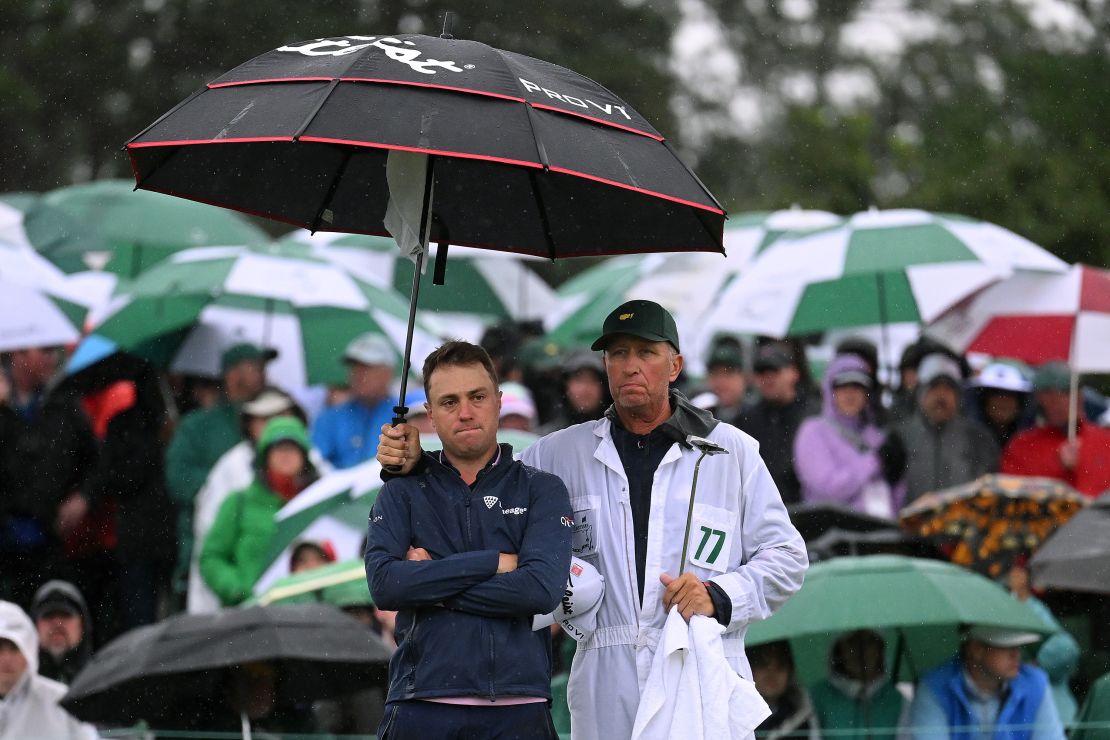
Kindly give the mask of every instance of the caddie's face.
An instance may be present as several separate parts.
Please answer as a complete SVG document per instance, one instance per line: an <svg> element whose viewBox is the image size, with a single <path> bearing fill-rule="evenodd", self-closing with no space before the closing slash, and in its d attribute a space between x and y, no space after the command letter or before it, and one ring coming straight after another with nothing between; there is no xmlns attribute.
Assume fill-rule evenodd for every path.
<svg viewBox="0 0 1110 740"><path fill-rule="evenodd" d="M667 341L651 341L629 335L618 335L611 340L605 350L604 359L612 397L619 408L631 411L639 409L655 408L666 402L669 386L678 377L683 365L683 359Z"/></svg>
<svg viewBox="0 0 1110 740"><path fill-rule="evenodd" d="M501 403L501 393L494 385L492 378L480 364L467 365L446 365L435 368L428 382L428 408L432 423L449 457L468 461L489 457L495 447Z"/></svg>

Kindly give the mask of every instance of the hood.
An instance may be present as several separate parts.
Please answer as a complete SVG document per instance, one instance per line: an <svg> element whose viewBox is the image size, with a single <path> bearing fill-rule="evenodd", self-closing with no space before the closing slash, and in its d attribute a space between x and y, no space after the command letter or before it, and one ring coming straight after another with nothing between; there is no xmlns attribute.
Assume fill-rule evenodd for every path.
<svg viewBox="0 0 1110 740"><path fill-rule="evenodd" d="M292 441L302 448L307 456L311 446L305 425L294 417L275 417L267 423L256 446L256 454L264 457L268 449L275 444L282 441Z"/></svg>
<svg viewBox="0 0 1110 740"><path fill-rule="evenodd" d="M36 630L29 616L16 604L6 601L0 601L0 638L11 640L20 650L28 664L27 673L33 675L38 673L38 639Z"/></svg>
<svg viewBox="0 0 1110 740"><path fill-rule="evenodd" d="M866 404L858 421L850 419L837 411L833 399L833 391L831 381L834 376L848 370L855 370L871 375L870 369L866 362L857 356L848 354L835 357L827 366L822 383L823 396L822 403L822 415L847 426L860 427L873 423L871 403Z"/></svg>

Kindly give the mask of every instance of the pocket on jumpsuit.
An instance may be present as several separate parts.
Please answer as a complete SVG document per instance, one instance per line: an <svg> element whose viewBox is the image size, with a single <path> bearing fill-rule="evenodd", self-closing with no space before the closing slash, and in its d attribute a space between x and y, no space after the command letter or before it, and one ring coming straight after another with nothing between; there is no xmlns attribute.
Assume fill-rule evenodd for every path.
<svg viewBox="0 0 1110 740"><path fill-rule="evenodd" d="M572 554L596 565L599 544L598 540L599 534L598 521L600 502L599 498L595 496L576 497L572 502L573 517L572 538Z"/></svg>

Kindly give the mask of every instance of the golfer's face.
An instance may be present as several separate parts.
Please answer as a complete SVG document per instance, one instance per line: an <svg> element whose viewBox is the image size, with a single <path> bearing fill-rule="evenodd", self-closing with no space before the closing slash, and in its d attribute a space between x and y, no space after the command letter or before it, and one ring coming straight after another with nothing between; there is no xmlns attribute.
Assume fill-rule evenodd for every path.
<svg viewBox="0 0 1110 740"><path fill-rule="evenodd" d="M496 435L501 404L499 391L494 385L491 377L480 364L459 366L449 365L438 367L432 372L428 385L428 406L432 423L448 455L465 460L469 460L490 455L496 445Z"/></svg>

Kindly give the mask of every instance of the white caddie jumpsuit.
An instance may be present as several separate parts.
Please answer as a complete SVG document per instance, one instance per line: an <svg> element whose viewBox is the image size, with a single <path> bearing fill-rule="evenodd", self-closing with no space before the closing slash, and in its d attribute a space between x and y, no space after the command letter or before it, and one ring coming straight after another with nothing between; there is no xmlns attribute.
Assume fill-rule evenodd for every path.
<svg viewBox="0 0 1110 740"><path fill-rule="evenodd" d="M520 454L524 463L559 476L569 489L574 516L573 554L595 566L605 578L606 586L594 634L578 644L567 689L574 740L617 740L631 737L639 700L665 620L660 572L678 576L691 484L698 451L675 443L662 458L653 480L642 608L638 593L633 526L627 479L612 437L608 418L553 432ZM808 562L804 542L792 523L753 439L731 425L719 423L707 437L730 452L726 455L706 456L701 464L690 533L686 570L719 585L732 600L732 616L722 640L726 660L740 675L752 679L742 643L748 623L766 618L800 588Z"/></svg>

